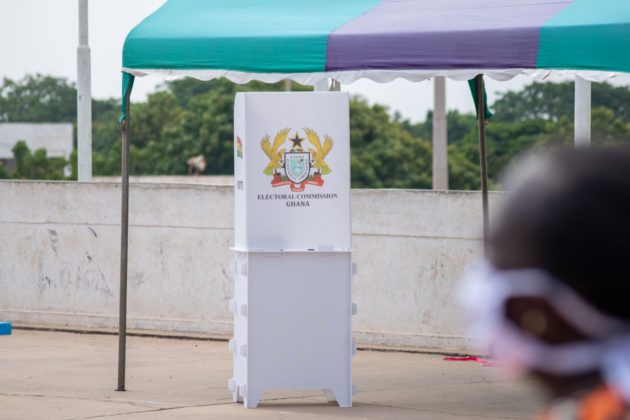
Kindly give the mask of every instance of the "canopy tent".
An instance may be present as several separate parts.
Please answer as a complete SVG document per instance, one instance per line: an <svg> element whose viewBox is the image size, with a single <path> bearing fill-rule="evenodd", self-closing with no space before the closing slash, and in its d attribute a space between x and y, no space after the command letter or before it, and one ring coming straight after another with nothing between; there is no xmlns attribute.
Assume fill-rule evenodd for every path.
<svg viewBox="0 0 630 420"><path fill-rule="evenodd" d="M331 78L345 84L364 77L383 83L399 77L417 81L443 75L458 80L475 80L475 96L478 110L485 109L482 74L504 81L522 73L544 78L550 71L571 71L588 80L602 80L617 72L630 72L630 2L623 0L268 0L168 0L165 4L134 28L125 41L123 53L123 100L121 120L123 124L123 193L121 256L121 304L118 390L124 390L128 206L129 99L135 75L158 74L170 76L190 76L204 80L222 76L240 84L254 79L267 82L291 79L304 84L316 85ZM487 223L487 191L485 171L484 128L485 112L478 112L481 158L484 219Z"/></svg>
<svg viewBox="0 0 630 420"><path fill-rule="evenodd" d="M304 84L314 84L329 76L345 84L364 77L382 82L401 77L411 80L420 80L439 75L471 80L481 69L485 75L502 80L521 74L541 74L540 69L584 70L586 78L594 77L589 71L630 71L630 3L624 0L424 0L266 0L170 0L132 30L125 41L123 53L123 71L130 75L160 74L190 76L205 80L223 76L239 84L252 80L273 82L289 78Z"/></svg>

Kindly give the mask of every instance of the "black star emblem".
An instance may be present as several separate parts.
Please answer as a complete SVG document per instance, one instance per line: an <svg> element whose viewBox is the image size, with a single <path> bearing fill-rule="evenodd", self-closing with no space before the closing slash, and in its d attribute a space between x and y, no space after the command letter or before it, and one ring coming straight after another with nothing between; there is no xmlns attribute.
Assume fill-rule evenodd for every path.
<svg viewBox="0 0 630 420"><path fill-rule="evenodd" d="M299 137L296 131L295 137L289 140L294 143L293 144L292 149L302 149L301 143L304 139Z"/></svg>

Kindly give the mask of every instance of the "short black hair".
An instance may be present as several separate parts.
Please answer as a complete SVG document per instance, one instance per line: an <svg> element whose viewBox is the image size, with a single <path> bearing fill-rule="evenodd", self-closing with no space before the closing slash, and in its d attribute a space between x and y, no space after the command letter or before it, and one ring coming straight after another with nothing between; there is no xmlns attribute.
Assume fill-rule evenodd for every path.
<svg viewBox="0 0 630 420"><path fill-rule="evenodd" d="M493 222L490 244L490 260L500 268L538 267L549 272L564 282L601 311L630 320L630 150L621 148L555 149L514 170L516 181L502 210Z"/></svg>

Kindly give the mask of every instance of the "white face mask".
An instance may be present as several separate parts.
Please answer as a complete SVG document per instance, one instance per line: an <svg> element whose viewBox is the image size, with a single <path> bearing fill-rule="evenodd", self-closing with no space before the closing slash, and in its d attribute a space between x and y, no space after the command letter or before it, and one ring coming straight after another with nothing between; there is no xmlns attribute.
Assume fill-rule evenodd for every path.
<svg viewBox="0 0 630 420"><path fill-rule="evenodd" d="M630 323L603 314L581 298L578 294L545 271L536 269L499 270L486 263L471 270L464 278L460 287L459 300L467 314L471 335L480 341L482 351L490 351L492 357L500 364L513 371L535 370L556 375L571 375L596 371L600 371L605 381L619 392L626 401L630 403ZM506 318L506 302L514 297L541 297L575 328L590 339L570 344L556 345L547 344L519 328Z"/></svg>

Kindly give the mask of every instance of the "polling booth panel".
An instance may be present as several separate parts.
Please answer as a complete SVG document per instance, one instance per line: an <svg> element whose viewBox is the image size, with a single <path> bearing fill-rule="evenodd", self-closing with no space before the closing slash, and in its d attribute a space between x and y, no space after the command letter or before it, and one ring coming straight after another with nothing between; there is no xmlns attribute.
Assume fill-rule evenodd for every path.
<svg viewBox="0 0 630 420"><path fill-rule="evenodd" d="M296 389L319 389L342 407L350 407L352 402L351 359L354 349L351 336L352 301L351 296L351 281L353 270L351 255L349 116L348 94L339 92L304 93L240 93L236 95L234 124L235 192L235 239L233 268L235 296L230 302L230 309L234 314L234 336L229 345L234 354L234 376L228 383L235 401L242 401L247 408L256 407L263 392L267 390Z"/></svg>

